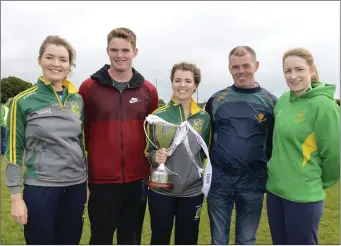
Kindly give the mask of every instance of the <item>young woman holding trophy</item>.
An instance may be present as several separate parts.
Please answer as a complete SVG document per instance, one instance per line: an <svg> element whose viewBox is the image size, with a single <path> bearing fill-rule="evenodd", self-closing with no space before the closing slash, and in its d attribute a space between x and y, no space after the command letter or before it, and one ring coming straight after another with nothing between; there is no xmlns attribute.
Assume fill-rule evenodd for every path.
<svg viewBox="0 0 341 246"><path fill-rule="evenodd" d="M145 153L152 167L152 172L149 184L149 207L151 222L151 244L165 245L170 243L171 234L175 216L175 244L197 244L199 227L200 213L204 196L208 191L207 185L210 179L210 171L205 171L205 187L202 174L204 164L207 159L209 168L208 146L210 142L211 128L209 115L196 104L192 97L200 82L201 78L200 70L194 64L186 63L180 63L173 66L170 77L172 83L173 95L169 103L159 108L147 117L147 145Z"/></svg>

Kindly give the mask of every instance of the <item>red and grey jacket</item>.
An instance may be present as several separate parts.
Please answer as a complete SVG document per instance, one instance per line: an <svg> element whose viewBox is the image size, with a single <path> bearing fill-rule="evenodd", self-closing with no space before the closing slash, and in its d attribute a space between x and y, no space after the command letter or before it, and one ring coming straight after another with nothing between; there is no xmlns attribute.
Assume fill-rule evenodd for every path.
<svg viewBox="0 0 341 246"><path fill-rule="evenodd" d="M121 92L113 86L112 80L108 72L110 65L103 65L105 66L90 77L81 84L79 93L82 95L84 102L84 123L85 143L88 154L88 172L89 183L101 184L110 183L126 183L145 178L149 176L150 166L144 154L144 150L146 146L146 140L143 128L143 122L146 116L154 111L158 106L158 95L155 87L133 68L133 76L125 90Z"/></svg>

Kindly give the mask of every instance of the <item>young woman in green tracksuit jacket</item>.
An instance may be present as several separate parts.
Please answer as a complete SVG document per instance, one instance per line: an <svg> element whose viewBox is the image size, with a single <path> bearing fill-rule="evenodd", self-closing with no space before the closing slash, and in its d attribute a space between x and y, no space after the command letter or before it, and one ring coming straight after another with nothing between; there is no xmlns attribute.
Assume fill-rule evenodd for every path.
<svg viewBox="0 0 341 246"><path fill-rule="evenodd" d="M312 55L307 50L300 48L287 51L283 57L283 69L285 78L290 91L281 96L274 109L275 121L272 157L268 163L267 200L267 210L272 239L274 244L317 244L318 227L323 210L323 201L325 197L325 189L329 188L339 181L340 175L340 108L334 100L334 96L336 85L320 83Z"/></svg>
<svg viewBox="0 0 341 246"><path fill-rule="evenodd" d="M39 51L38 61L43 73L34 86L20 93L11 101L7 124L6 173L6 184L9 188L12 202L11 213L14 220L19 224L24 224L24 235L27 244L69 244L74 245L79 243L81 237L83 224L83 214L87 196L87 189L86 184L87 176L85 152L83 141L83 101L74 85L65 79L69 73L75 57L74 49L63 39L57 36L48 36L42 44ZM23 196L21 195L22 183L22 162L26 167ZM22 159L25 150L25 160Z"/></svg>
<svg viewBox="0 0 341 246"><path fill-rule="evenodd" d="M165 163L170 170L177 173L180 177L171 174L171 182L175 187L172 189L161 189L150 187L148 198L151 221L151 244L165 245L170 243L170 238L173 226L174 216L175 218L175 244L197 244L199 227L200 213L204 196L201 190L203 186L203 179L198 172L198 168L190 157L183 142L182 142L168 159L164 148L157 150L147 139L146 156L153 167L157 167L160 163ZM182 63L174 64L171 75L173 94L171 101L166 105L156 110L153 114L173 124L179 124L184 121L187 120L194 129L203 139L208 147L210 141L211 127L209 115L194 102L192 95L198 87L201 78L200 71L194 64ZM187 135L189 147L192 152L198 166L203 169L203 164L206 157L202 150L201 146L196 139L196 135L189 131ZM154 143L170 129L164 128L161 131L155 130L148 125L149 131L148 137ZM159 136L156 140L155 135Z"/></svg>

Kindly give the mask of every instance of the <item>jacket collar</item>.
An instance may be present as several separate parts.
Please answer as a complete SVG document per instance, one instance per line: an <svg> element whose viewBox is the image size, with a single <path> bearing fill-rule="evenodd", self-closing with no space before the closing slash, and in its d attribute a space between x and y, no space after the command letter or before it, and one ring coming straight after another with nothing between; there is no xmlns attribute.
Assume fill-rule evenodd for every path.
<svg viewBox="0 0 341 246"><path fill-rule="evenodd" d="M78 89L69 81L65 79L62 83L62 85L66 88L67 88L68 93L73 94L73 93L77 93L78 91ZM42 76L41 76L38 78L38 82L40 82L49 87L51 86L52 88L52 84L51 83L44 80Z"/></svg>
<svg viewBox="0 0 341 246"><path fill-rule="evenodd" d="M256 82L257 86L258 87L250 88L243 88L237 87L234 83L231 87L232 90L236 92L247 94L250 94L259 92L261 89L260 85Z"/></svg>
<svg viewBox="0 0 341 246"><path fill-rule="evenodd" d="M190 115L193 115L198 113L202 110L198 105L193 98L191 98L190 111L191 109ZM173 94L170 101L170 105L174 107L181 106L179 105L183 106L181 104L177 103L177 100L175 96Z"/></svg>
<svg viewBox="0 0 341 246"><path fill-rule="evenodd" d="M112 79L108 71L111 65L105 64L102 68L92 75L91 74L91 79L92 79L102 84L109 85L107 86L112 86ZM136 69L132 68L133 76L130 80L128 84L128 88L137 88L142 86L144 82L144 78Z"/></svg>

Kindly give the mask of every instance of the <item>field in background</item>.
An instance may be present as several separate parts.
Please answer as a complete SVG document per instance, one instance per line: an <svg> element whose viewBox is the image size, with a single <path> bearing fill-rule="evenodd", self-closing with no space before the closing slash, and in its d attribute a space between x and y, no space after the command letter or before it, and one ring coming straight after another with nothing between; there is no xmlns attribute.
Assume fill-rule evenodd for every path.
<svg viewBox="0 0 341 246"><path fill-rule="evenodd" d="M339 183L327 191L327 198L325 202L325 207L319 231L319 244L340 244L340 190ZM1 236L0 244L25 244L23 233L23 226L15 224L10 215L11 204L8 190L5 185L5 164L2 157L1 160L1 224L0 228ZM261 221L257 234L257 244L272 244L267 219L267 211L264 203ZM201 215L199 239L198 244L210 244L210 232L209 221L207 211L207 206L205 201ZM150 223L148 210L147 208L145 216L142 244L150 244ZM85 213L85 220L81 244L88 244L90 236L90 229L87 211ZM234 245L234 218L231 227L231 239L230 243ZM173 245L173 236L171 242ZM117 241L114 238L114 243Z"/></svg>

